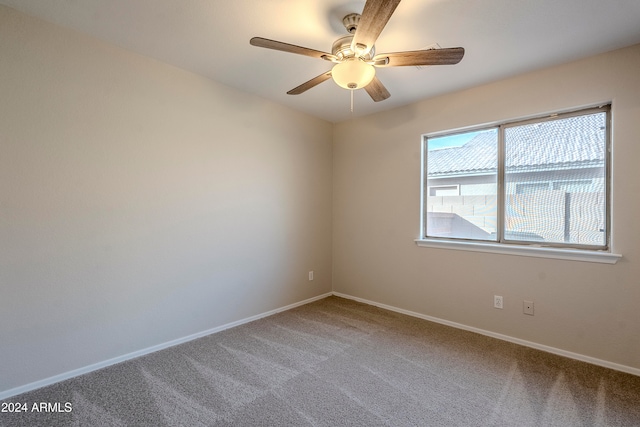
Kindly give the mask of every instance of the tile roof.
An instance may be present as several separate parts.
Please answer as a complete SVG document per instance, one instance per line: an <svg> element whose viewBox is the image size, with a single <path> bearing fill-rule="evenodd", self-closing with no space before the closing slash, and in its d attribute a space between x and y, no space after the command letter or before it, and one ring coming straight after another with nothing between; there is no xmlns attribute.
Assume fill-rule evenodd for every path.
<svg viewBox="0 0 640 427"><path fill-rule="evenodd" d="M602 166L604 162L605 132L606 113L592 114L534 123L505 128L505 154L507 171L534 171L572 169L586 167ZM496 171L497 155L496 133L492 131L478 133L472 140L462 146L432 150L428 152L428 169L430 177L441 175L472 175Z"/></svg>

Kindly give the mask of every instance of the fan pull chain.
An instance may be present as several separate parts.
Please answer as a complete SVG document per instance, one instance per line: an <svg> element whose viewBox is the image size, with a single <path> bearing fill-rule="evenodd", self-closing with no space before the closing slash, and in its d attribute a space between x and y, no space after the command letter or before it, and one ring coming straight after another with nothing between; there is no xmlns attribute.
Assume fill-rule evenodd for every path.
<svg viewBox="0 0 640 427"><path fill-rule="evenodd" d="M352 114L354 110L354 100L353 93L354 95L354 90L350 90L351 105L350 110Z"/></svg>

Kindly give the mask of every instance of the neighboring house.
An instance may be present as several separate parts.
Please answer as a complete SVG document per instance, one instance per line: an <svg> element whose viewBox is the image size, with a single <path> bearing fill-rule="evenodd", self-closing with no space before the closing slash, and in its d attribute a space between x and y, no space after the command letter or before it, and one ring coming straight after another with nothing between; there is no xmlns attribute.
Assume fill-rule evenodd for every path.
<svg viewBox="0 0 640 427"><path fill-rule="evenodd" d="M605 156L605 115L587 115L506 128L505 133L505 227L507 239L558 242L586 245L604 245L606 187ZM497 132L493 129L478 134L463 146L428 150L427 208L428 228L437 236L495 240L497 199Z"/></svg>

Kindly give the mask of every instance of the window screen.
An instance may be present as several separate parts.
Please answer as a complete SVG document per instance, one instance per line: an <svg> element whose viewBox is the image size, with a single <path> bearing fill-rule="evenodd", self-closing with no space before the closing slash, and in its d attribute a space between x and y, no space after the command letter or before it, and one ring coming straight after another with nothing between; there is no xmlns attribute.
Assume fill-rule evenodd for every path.
<svg viewBox="0 0 640 427"><path fill-rule="evenodd" d="M605 230L606 224L606 180L605 163L606 141L606 112L601 112L541 122L506 127L504 133L505 161L505 239L517 241L537 241L575 245L589 245L604 246L606 242Z"/></svg>

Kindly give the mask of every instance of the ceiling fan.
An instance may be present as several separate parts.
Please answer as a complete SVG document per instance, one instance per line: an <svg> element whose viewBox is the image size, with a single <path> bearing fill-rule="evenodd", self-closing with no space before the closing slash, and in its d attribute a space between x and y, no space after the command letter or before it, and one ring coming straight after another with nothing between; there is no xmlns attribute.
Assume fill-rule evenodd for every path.
<svg viewBox="0 0 640 427"><path fill-rule="evenodd" d="M390 97L389 92L375 74L375 67L417 66L458 64L464 55L464 47L429 49L391 53L375 54L374 44L401 0L367 0L361 15L356 13L347 14L343 20L346 30L351 34L340 38L334 42L330 53L259 37L253 37L249 43L254 46L314 57L335 63L332 69L286 92L291 95L298 95L331 78L340 86L351 91L363 88L376 103Z"/></svg>

